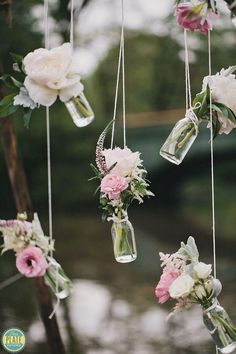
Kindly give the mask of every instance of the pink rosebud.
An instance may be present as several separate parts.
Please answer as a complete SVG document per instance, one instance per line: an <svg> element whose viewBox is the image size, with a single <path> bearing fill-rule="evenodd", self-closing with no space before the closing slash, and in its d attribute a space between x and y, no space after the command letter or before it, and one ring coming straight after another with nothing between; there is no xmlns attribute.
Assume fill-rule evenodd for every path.
<svg viewBox="0 0 236 354"><path fill-rule="evenodd" d="M125 177L115 175L115 174L110 173L103 178L101 182L101 192L108 194L109 199L111 200L115 200L119 199L120 195L121 192L128 188L129 185Z"/></svg>
<svg viewBox="0 0 236 354"><path fill-rule="evenodd" d="M192 2L188 2L186 3L180 3L180 4L176 6L176 17L179 24L184 28L190 31L199 31L204 34L207 34L209 30L212 30L212 25L211 20L218 18L218 15L214 13L211 9L208 9L207 5L203 3L198 4L200 5L194 5L190 3Z"/></svg>
<svg viewBox="0 0 236 354"><path fill-rule="evenodd" d="M174 281L179 275L178 273L166 269L163 273L157 286L155 290L155 294L158 299L160 304L162 304L169 300L170 298L169 289L172 284Z"/></svg>
<svg viewBox="0 0 236 354"><path fill-rule="evenodd" d="M30 246L18 254L16 260L16 266L19 272L25 276L30 278L33 277L40 277L44 275L46 270L48 266L48 264L42 251L39 247Z"/></svg>

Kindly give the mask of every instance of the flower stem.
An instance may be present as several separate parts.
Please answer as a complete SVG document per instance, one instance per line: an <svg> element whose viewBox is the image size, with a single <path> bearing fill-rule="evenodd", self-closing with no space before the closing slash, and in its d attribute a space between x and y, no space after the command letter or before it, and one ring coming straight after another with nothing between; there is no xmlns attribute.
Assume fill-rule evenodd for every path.
<svg viewBox="0 0 236 354"><path fill-rule="evenodd" d="M182 141L177 144L179 145L177 145L180 150L187 142L194 132L195 131L195 127L194 125L188 133L187 133Z"/></svg>

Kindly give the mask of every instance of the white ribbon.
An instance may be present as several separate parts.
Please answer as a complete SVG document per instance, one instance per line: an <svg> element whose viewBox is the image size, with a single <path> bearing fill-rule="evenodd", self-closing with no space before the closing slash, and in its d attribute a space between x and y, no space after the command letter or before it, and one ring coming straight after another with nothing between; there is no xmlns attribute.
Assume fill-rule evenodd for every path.
<svg viewBox="0 0 236 354"><path fill-rule="evenodd" d="M195 127L196 131L197 133L198 131L199 120L198 118L194 111L194 110L200 108L202 103L198 102L193 106L195 107L190 107L186 112L185 117L186 119L191 120Z"/></svg>
<svg viewBox="0 0 236 354"><path fill-rule="evenodd" d="M218 303L218 301L216 298L215 300L211 306L208 308L203 310L207 313L209 312L216 307Z"/></svg>
<svg viewBox="0 0 236 354"><path fill-rule="evenodd" d="M49 267L52 266L55 268L56 268L56 290L55 295L57 299L57 301L52 312L49 317L51 320L57 311L59 307L60 303L60 298L58 293L59 287L59 272L60 264L55 261L56 260L48 256L49 263Z"/></svg>
<svg viewBox="0 0 236 354"><path fill-rule="evenodd" d="M110 221L117 223L121 223L129 221L128 215L126 211L125 213L123 210L123 214L122 218L120 218L116 215L114 214L110 217L107 218L108 223Z"/></svg>

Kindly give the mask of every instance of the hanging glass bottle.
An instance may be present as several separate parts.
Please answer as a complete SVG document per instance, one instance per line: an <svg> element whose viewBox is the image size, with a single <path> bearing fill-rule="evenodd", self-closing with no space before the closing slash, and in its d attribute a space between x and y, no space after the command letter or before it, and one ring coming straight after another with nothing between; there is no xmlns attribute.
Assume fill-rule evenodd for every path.
<svg viewBox="0 0 236 354"><path fill-rule="evenodd" d="M61 299L68 297L72 289L72 283L68 277L66 275L60 264L53 258L52 257L48 257L49 265L44 276L46 284L50 287L55 296Z"/></svg>
<svg viewBox="0 0 236 354"><path fill-rule="evenodd" d="M184 118L177 122L170 134L161 148L160 153L161 156L173 163L179 165L183 160L186 155L194 142L198 134L198 126L199 122L197 120L196 122L189 118Z"/></svg>
<svg viewBox="0 0 236 354"><path fill-rule="evenodd" d="M133 261L137 258L137 254L135 238L133 226L129 220L120 221L116 220L118 221L113 221L113 224L111 230L112 237L113 243L114 255L117 262L122 263L128 263Z"/></svg>
<svg viewBox="0 0 236 354"><path fill-rule="evenodd" d="M94 119L94 113L92 109L83 92L76 97L72 97L69 101L65 103L65 105L71 116L73 121L77 127L84 127L90 124Z"/></svg>
<svg viewBox="0 0 236 354"><path fill-rule="evenodd" d="M236 348L236 329L230 319L227 313L224 308L219 305L217 299L213 299L208 307L203 307L203 321L211 336L218 349L221 353L225 353L225 354L233 352Z"/></svg>

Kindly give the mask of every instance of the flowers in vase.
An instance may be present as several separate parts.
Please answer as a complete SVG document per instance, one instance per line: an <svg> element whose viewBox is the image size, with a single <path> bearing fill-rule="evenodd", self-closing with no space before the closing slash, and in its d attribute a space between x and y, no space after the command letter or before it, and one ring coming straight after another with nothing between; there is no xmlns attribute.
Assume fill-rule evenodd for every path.
<svg viewBox="0 0 236 354"><path fill-rule="evenodd" d="M182 2L179 0L177 0L176 9L175 13L178 24L189 31L198 31L204 34L207 34L209 30L212 30L212 21L217 18L218 18L217 11L214 0L210 1L202 0L193 0L186 2Z"/></svg>
<svg viewBox="0 0 236 354"><path fill-rule="evenodd" d="M13 68L17 74L18 79L9 75L5 75L0 78L6 85L15 92L5 97L0 103L0 117L14 113L20 106L23 110L23 117L26 125L28 125L33 110L37 108L41 105L49 108L59 98L61 102L65 103L68 109L71 114L71 107L70 111L67 104L79 99L79 103L74 109L74 114L72 117L75 123L74 116L77 109L81 115L93 116L92 110L83 94L84 87L81 82L81 78L78 72L78 68L74 64L74 56L73 49L70 43L65 43L62 45L52 49L39 48L28 54L24 57L14 54L12 56L14 61Z"/></svg>
<svg viewBox="0 0 236 354"><path fill-rule="evenodd" d="M176 164L180 164L183 160L198 135L198 128L200 123L205 122L209 128L211 125L211 121L210 108L212 108L212 112L213 134L214 138L219 134L229 134L236 126L236 107L235 103L236 87L236 77L234 73L236 66L232 66L227 69L223 69L215 75L205 77L203 81L202 92L198 93L192 103L192 108L187 111L185 118L179 120L163 145L160 151L161 156ZM210 105L210 94L212 99Z"/></svg>
<svg viewBox="0 0 236 354"><path fill-rule="evenodd" d="M185 308L189 308L195 304L201 304L203 311L203 319L205 324L213 336L212 337L221 352L225 352L226 347L231 349L228 354L236 348L236 330L224 309L218 304L217 297L221 291L222 287L221 283L212 274L212 265L204 263L199 260L199 252L193 237L189 237L186 244L182 242L181 247L176 253L170 254L166 254L160 253L161 266L163 269L161 277L156 287L155 293L160 305L170 300L175 300L176 302L174 309L171 315Z"/></svg>
<svg viewBox="0 0 236 354"><path fill-rule="evenodd" d="M131 151L128 147L121 148L117 147L108 149L104 149L104 141L110 125L108 125L98 140L96 151L96 166L91 165L95 173L95 179L99 179L99 184L98 189L100 192L100 207L103 211L103 220L113 221L111 231L113 242L113 247L115 259L121 263L126 263L134 261L137 256L135 237L133 227L128 218L127 210L131 203L135 200L142 204L144 197L154 195L149 190L149 184L145 177L147 173L143 166L140 157L140 153Z"/></svg>
<svg viewBox="0 0 236 354"><path fill-rule="evenodd" d="M100 183L98 188L100 191L100 204L103 211L103 220L115 216L121 219L126 216L128 207L135 200L142 204L144 197L153 195L153 193L149 191L149 184L146 178L147 171L143 167L139 152L133 152L127 147L122 148L118 147L111 149L104 149L103 146L106 134L108 129L106 128L98 140L96 152L96 166L91 165L95 173L95 178L99 179Z"/></svg>
<svg viewBox="0 0 236 354"><path fill-rule="evenodd" d="M18 214L17 219L11 220L0 220L0 232L3 238L2 254L10 250L14 251L16 256L16 267L21 274L28 278L40 277L44 276L46 282L50 287L56 296L60 298L60 293L65 291L69 294L72 287L70 280L65 275L61 267L54 259L49 256L54 249L54 241L44 234L39 220L37 214L34 214L34 218L32 222L27 221L27 215L25 214ZM55 268L55 264L57 264L54 276L50 283L47 280L49 276L52 272L52 268ZM64 275L63 281L62 283L61 271Z"/></svg>

